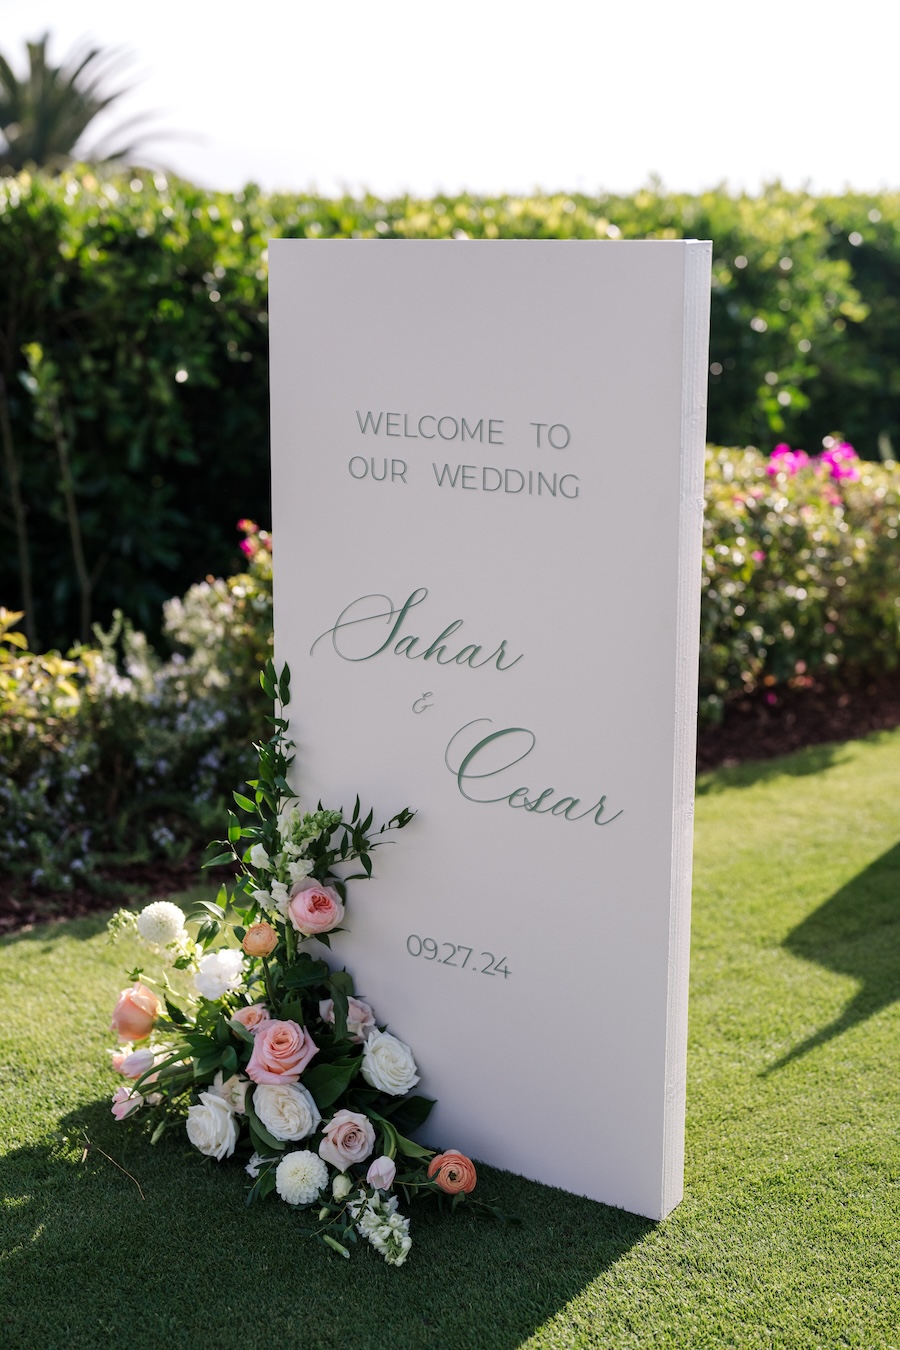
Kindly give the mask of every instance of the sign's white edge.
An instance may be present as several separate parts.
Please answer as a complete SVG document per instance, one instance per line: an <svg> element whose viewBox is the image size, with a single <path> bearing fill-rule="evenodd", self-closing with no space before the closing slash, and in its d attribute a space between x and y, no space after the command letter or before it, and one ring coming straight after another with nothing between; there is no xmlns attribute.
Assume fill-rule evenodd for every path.
<svg viewBox="0 0 900 1350"><path fill-rule="evenodd" d="M667 1087L660 1218L664 1218L682 1199L685 1145L686 1078L694 794L695 786L698 650L704 499L704 455L706 431L707 374L706 367L709 337L711 241L688 241L685 251L681 455L676 640L676 689L672 841L672 879L668 957L668 998L665 1081Z"/></svg>

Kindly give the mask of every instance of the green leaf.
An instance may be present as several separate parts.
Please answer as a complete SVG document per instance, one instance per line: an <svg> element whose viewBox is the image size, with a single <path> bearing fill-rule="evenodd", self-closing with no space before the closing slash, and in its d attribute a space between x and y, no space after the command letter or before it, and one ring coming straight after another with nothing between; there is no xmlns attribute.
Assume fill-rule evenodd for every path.
<svg viewBox="0 0 900 1350"><path fill-rule="evenodd" d="M360 1061L356 1060L317 1065L307 1069L303 1075L303 1083L312 1094L320 1109L324 1109L333 1104L347 1088L358 1069Z"/></svg>
<svg viewBox="0 0 900 1350"><path fill-rule="evenodd" d="M420 1128L427 1119L435 1105L435 1100L422 1096L413 1096L399 1102L396 1108L389 1112L391 1119L398 1127L410 1132Z"/></svg>
<svg viewBox="0 0 900 1350"><path fill-rule="evenodd" d="M164 1000L167 1013L172 1022L179 1026L188 1024L189 1020L185 1014L178 1006L171 1003L167 997Z"/></svg>
<svg viewBox="0 0 900 1350"><path fill-rule="evenodd" d="M246 797L234 790L233 797L235 802L241 809L247 812L255 813L255 803Z"/></svg>
<svg viewBox="0 0 900 1350"><path fill-rule="evenodd" d="M226 1076L230 1076L237 1072L238 1066L238 1062L237 1055L233 1046L229 1045L222 1051L222 1062L223 1072Z"/></svg>
<svg viewBox="0 0 900 1350"><path fill-rule="evenodd" d="M254 1142L257 1151L264 1154L271 1148L283 1152L286 1142L275 1139L262 1124L254 1111L252 1103L252 1096L248 1094L245 1105L251 1135L258 1137Z"/></svg>
<svg viewBox="0 0 900 1350"><path fill-rule="evenodd" d="M202 867L205 869L235 861L233 852L227 852L218 854L212 858L203 862Z"/></svg>

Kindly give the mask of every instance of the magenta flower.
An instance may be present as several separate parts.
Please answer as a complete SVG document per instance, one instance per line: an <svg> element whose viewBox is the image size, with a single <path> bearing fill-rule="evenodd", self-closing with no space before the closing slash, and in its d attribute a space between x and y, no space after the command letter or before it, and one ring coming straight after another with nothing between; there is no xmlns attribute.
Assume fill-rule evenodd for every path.
<svg viewBox="0 0 900 1350"><path fill-rule="evenodd" d="M766 553L761 550L754 550L751 554L751 558L758 563L765 561Z"/></svg>
<svg viewBox="0 0 900 1350"><path fill-rule="evenodd" d="M809 462L809 457L804 450L794 450L786 443L778 443L771 453L767 471L770 476L774 476L781 472L785 472L792 476L796 474L798 470Z"/></svg>
<svg viewBox="0 0 900 1350"><path fill-rule="evenodd" d="M252 543L247 539L243 539L240 543L239 547L244 554L249 557L252 557L254 553L254 548Z"/></svg>
<svg viewBox="0 0 900 1350"><path fill-rule="evenodd" d="M859 460L857 453L852 445L846 442L842 442L823 451L820 457L820 461L829 466L831 479L855 481L861 477L855 463Z"/></svg>

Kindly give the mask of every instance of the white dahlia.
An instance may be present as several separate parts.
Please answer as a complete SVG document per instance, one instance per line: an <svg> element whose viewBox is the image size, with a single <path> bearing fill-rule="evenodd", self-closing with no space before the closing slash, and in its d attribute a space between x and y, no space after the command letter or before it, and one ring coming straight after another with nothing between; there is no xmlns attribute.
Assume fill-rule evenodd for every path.
<svg viewBox="0 0 900 1350"><path fill-rule="evenodd" d="M328 1168L322 1159L312 1152L304 1150L290 1153L283 1158L276 1168L276 1191L287 1203L295 1205L305 1205L313 1202L328 1182Z"/></svg>
<svg viewBox="0 0 900 1350"><path fill-rule="evenodd" d="M167 901L158 901L150 904L141 911L136 922L138 934L147 943L164 948L172 943L184 941L187 937L184 912L175 904Z"/></svg>

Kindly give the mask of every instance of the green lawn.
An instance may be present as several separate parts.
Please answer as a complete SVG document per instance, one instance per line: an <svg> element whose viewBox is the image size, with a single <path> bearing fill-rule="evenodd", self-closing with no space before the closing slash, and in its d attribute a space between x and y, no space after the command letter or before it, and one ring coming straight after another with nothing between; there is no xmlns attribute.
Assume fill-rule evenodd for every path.
<svg viewBox="0 0 900 1350"><path fill-rule="evenodd" d="M365 1248L347 1263L296 1237L296 1215L275 1201L245 1210L241 1170L200 1164L196 1153L168 1138L157 1148L114 1123L107 1104L116 1080L105 1066L106 1023L129 953L106 945L103 921L88 920L34 931L0 945L0 1142L5 1206L0 1212L0 1347L42 1350L98 1346L337 1350L577 1347L900 1347L900 1192L897 1044L900 1024L900 732L841 747L815 748L782 761L719 772L702 780L697 810L686 1199L659 1225L501 1173L485 1172L484 1187L524 1219L518 1228L461 1220L443 1223L414 1212L414 1253L398 1272ZM80 1128L138 1179L143 1192L95 1150L82 1166L74 1139Z"/></svg>

